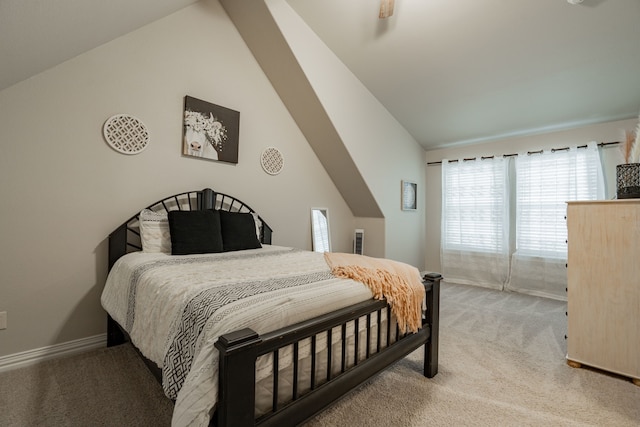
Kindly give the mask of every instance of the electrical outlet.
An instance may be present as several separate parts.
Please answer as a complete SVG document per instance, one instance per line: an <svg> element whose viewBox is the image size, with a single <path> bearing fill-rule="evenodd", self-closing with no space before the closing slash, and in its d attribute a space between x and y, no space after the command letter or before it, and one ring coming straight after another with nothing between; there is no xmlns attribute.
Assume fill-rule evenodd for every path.
<svg viewBox="0 0 640 427"><path fill-rule="evenodd" d="M1 312L0 313L0 330L5 329L7 329L7 312L5 311Z"/></svg>

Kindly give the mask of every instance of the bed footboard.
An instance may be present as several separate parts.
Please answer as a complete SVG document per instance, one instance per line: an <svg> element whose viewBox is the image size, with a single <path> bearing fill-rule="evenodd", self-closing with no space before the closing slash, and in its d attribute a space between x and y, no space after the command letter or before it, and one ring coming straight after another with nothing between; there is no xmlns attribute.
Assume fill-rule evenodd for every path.
<svg viewBox="0 0 640 427"><path fill-rule="evenodd" d="M387 319L391 319L390 309L385 301L368 301L289 327L261 336L248 328L221 336L215 345L220 353L218 405L213 423L218 426L293 425L301 423L368 379L424 344L424 375L430 378L437 374L438 364L438 343L440 275L432 272L424 277L427 309L422 328L417 333L402 335L388 327L383 332L381 327L376 327L375 332L371 332L372 318L380 324L382 311L386 311ZM270 412L256 418L256 361L261 356L271 354L274 365L273 392L273 404ZM280 402L278 396L278 352L285 348L293 349L293 377L290 401ZM309 388L303 392L298 391L298 360L299 344L305 340L311 340L311 371ZM327 378L316 378L316 337L327 335ZM360 331L359 322L366 322L366 339L359 340L359 333L354 333L355 359L348 362L345 346L347 325L351 325L354 331ZM342 331L341 352L339 366L332 366L332 337L336 329ZM357 357L362 353L366 356L362 360Z"/></svg>

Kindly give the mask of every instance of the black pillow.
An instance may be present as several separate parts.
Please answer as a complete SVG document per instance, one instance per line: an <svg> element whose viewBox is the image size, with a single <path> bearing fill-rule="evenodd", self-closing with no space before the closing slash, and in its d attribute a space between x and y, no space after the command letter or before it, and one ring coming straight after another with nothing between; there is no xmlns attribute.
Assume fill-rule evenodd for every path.
<svg viewBox="0 0 640 427"><path fill-rule="evenodd" d="M220 220L222 232L223 251L231 251L260 248L262 247L257 237L254 216L250 213L244 213L224 211L219 211L220 215Z"/></svg>
<svg viewBox="0 0 640 427"><path fill-rule="evenodd" d="M196 254L207 253L217 253L223 251L220 217L218 211L208 210L202 210L200 211L169 211L168 216L172 249L172 255L179 255Z"/></svg>

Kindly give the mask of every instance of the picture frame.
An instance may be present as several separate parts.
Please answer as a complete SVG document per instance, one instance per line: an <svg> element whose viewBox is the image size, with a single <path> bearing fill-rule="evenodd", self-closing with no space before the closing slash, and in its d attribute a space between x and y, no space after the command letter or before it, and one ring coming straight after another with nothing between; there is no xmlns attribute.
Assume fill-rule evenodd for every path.
<svg viewBox="0 0 640 427"><path fill-rule="evenodd" d="M411 181L405 180L401 180L401 207L403 211L413 211L417 210L417 183Z"/></svg>
<svg viewBox="0 0 640 427"><path fill-rule="evenodd" d="M185 96L183 120L183 134L182 151L185 156L238 164L239 131L239 124L240 112L189 96Z"/></svg>

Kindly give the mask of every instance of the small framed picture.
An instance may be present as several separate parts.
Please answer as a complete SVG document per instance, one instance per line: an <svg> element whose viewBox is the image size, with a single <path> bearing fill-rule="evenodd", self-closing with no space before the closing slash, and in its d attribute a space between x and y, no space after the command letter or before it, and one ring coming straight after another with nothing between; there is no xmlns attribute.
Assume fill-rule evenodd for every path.
<svg viewBox="0 0 640 427"><path fill-rule="evenodd" d="M409 211L413 211L417 209L417 183L405 180L401 180L401 204L402 210Z"/></svg>

